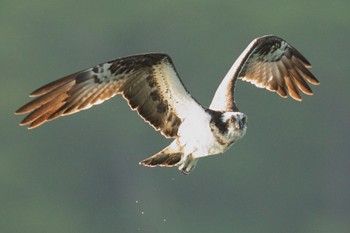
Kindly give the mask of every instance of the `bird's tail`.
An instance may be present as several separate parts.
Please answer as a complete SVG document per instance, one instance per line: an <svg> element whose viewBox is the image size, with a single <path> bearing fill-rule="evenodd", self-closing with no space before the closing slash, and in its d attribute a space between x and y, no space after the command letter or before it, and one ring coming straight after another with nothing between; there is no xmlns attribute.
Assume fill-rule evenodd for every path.
<svg viewBox="0 0 350 233"><path fill-rule="evenodd" d="M161 151L154 155L146 159L141 161L139 164L150 167L159 166L168 167L177 166L181 159L183 155L183 153L175 150L171 148L171 145L165 148Z"/></svg>

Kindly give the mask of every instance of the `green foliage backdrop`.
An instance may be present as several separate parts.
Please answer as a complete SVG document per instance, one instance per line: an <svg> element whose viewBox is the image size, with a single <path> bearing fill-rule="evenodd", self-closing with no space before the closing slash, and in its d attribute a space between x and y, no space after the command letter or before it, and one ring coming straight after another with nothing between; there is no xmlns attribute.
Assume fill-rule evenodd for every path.
<svg viewBox="0 0 350 233"><path fill-rule="evenodd" d="M350 5L348 0L322 1L155 1L78 1L54 0L44 1L0 0L0 9L1 124L0 183L0 232L12 233L105 232L294 232L350 232L350 155L349 151L350 81L349 75ZM240 82L236 94L238 106L249 116L249 127L246 137L223 155L201 160L193 174L185 176L175 169L145 168L138 165L138 161L159 151L170 143L131 112L122 98L117 98L78 114L62 118L31 131L17 125L21 118L12 113L28 99L26 94L43 84L89 66L118 57L147 52L165 52L171 55L181 77L187 88L203 105L208 106L216 88L231 65L252 39L265 34L279 35L300 50L313 63L313 72L322 84L314 88L315 96L305 96L301 103L279 97L246 83Z"/></svg>

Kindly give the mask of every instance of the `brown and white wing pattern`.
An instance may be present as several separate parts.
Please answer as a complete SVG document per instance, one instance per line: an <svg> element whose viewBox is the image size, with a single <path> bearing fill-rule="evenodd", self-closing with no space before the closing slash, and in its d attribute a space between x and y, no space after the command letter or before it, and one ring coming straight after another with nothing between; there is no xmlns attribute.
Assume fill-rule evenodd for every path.
<svg viewBox="0 0 350 233"><path fill-rule="evenodd" d="M234 89L237 78L251 83L260 88L264 88L272 92L276 92L282 97L286 97L289 95L296 100L301 101L301 96L299 90L308 95L314 94L308 84L309 83L316 85L320 83L309 70L311 66L310 62L298 51L284 40L275 36L263 36L252 41L236 61L231 68L220 85L209 108L216 110L237 110L234 100Z"/></svg>
<svg viewBox="0 0 350 233"><path fill-rule="evenodd" d="M29 125L28 128L34 128L46 122L57 118L61 116L72 114L89 108L111 98L117 94L121 94L127 101L132 110L136 110L143 119L159 131L166 137L176 137L179 126L186 113L186 106L193 105L199 105L186 90L178 76L169 55L154 53L121 58L95 66L89 69L84 70L52 82L42 87L31 93L30 97L35 97L35 99L18 109L15 114L21 114L30 113L19 123L22 125Z"/></svg>

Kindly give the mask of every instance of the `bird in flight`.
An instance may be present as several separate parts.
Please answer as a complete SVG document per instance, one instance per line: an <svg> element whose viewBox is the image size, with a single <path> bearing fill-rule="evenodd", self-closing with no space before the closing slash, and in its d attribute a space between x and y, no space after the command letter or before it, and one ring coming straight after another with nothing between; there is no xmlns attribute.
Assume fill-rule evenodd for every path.
<svg viewBox="0 0 350 233"><path fill-rule="evenodd" d="M158 166L168 167L177 166L183 173L188 174L193 170L200 158L225 152L236 142L245 135L247 127L247 116L238 109L234 96L235 86L237 79L249 82L260 88L264 88L277 94L282 97L290 96L296 100L301 101L300 91L308 95L314 94L308 84L316 85L320 83L309 70L312 66L307 59L291 45L279 37L269 35L254 39L233 64L219 86L209 107L204 107L197 102L186 89L179 77L171 58L167 54L157 53L152 53L119 58L64 77L41 87L30 94L34 99L17 110L16 114L28 114L19 124L28 126L30 130L48 121L84 110L101 103L119 94L126 100L132 110L137 111L139 115L157 131L167 138L174 139L169 146L152 156L143 160L140 164L151 167Z"/></svg>

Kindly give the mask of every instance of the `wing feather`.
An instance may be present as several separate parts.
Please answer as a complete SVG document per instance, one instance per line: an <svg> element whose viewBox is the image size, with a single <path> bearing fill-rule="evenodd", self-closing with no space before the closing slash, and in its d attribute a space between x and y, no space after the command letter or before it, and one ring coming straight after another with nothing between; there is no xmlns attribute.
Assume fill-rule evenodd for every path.
<svg viewBox="0 0 350 233"><path fill-rule="evenodd" d="M185 88L180 80L169 56L165 54L154 53L121 58L101 64L54 81L32 92L30 96L36 98L30 102L24 105L16 111L16 114L29 114L21 121L20 125L28 125L28 128L34 128L46 122L57 118L61 116L72 114L89 108L111 98L117 94L121 94L127 101L132 110L136 110L142 118L157 130L167 137L176 137L178 132L179 127L191 108L195 107L204 110L190 95Z"/></svg>
<svg viewBox="0 0 350 233"><path fill-rule="evenodd" d="M217 90L210 106L212 110L238 111L234 98L234 92L236 80L239 79L249 82L260 88L264 88L270 91L275 92L282 97L286 97L289 95L294 99L300 101L302 100L299 90L303 93L311 96L313 93L308 83L315 85L320 83L309 70L311 66L310 62L298 51L284 40L275 36L263 36L252 41L235 62L223 80Z"/></svg>

